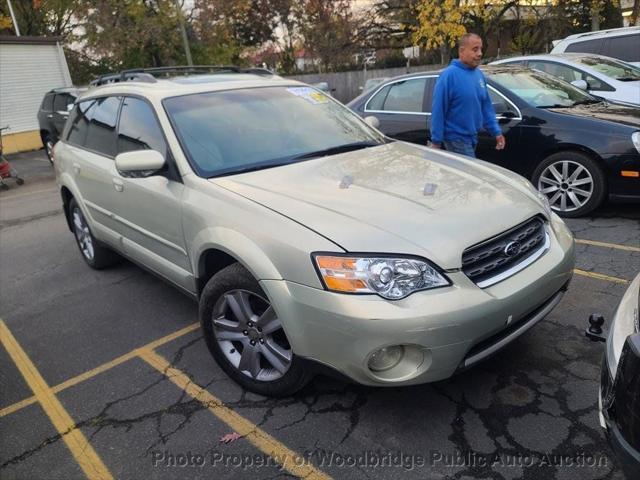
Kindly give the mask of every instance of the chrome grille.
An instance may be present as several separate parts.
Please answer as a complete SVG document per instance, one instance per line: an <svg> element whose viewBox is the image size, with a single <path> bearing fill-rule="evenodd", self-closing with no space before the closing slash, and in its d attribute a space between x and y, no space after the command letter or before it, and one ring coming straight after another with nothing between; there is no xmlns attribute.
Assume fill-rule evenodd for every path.
<svg viewBox="0 0 640 480"><path fill-rule="evenodd" d="M535 217L523 223L486 241L468 248L463 252L462 261L462 270L472 281L482 287L488 286L501 280L500 276L508 272L515 267L525 263L535 255L541 253L541 249L546 245L547 237L544 220L539 217ZM497 279L493 283L491 279Z"/></svg>

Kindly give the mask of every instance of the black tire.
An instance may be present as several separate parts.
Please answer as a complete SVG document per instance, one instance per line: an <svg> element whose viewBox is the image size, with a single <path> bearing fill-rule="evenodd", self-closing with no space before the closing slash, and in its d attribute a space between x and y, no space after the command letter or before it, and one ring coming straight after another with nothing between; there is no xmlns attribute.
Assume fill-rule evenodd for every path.
<svg viewBox="0 0 640 480"><path fill-rule="evenodd" d="M206 343L212 355L218 364L234 381L247 390L266 396L279 397L290 395L301 389L312 377L302 360L291 352L291 359L285 374L271 370L281 377L273 379L258 379L257 377L270 369L262 367L267 358L260 354L254 354L260 358L260 374L252 376L248 371L241 371L238 365L234 365L227 354L241 358L245 348L258 349L262 346L249 347L248 343L253 334L258 335L255 324L248 329L250 334L236 333L246 337L232 342L217 338L214 326L214 312L217 319L223 318L219 314L219 309L226 305L227 297L241 293L259 304L264 301L262 309L271 307L270 302L256 279L240 263L233 263L214 275L208 282L203 290L199 305L199 316ZM282 328L276 332L281 336L279 341L289 343ZM236 319L241 328L246 328L246 324L240 319ZM257 314L262 310L258 307L252 311ZM223 352L221 348L228 348L227 353ZM220 342L227 345L223 347Z"/></svg>
<svg viewBox="0 0 640 480"><path fill-rule="evenodd" d="M583 216L591 212L602 204L607 194L607 187L605 175L596 160L586 154L575 151L562 151L551 155L538 165L532 176L532 183L538 190L546 195L554 211L560 216L571 218Z"/></svg>
<svg viewBox="0 0 640 480"><path fill-rule="evenodd" d="M23 181L25 180L21 178L16 178L16 181L17 185L22 185L26 182Z"/></svg>
<svg viewBox="0 0 640 480"><path fill-rule="evenodd" d="M53 166L53 158L52 151L54 146L56 142L56 139L50 134L46 134L43 139L43 143L45 151L47 155L49 161Z"/></svg>
<svg viewBox="0 0 640 480"><path fill-rule="evenodd" d="M119 262L120 258L117 254L100 242L96 240L89 228L83 213L79 206L74 198L69 201L68 213L75 239L81 254L86 263L92 268L98 270L107 268ZM76 214L86 229L82 229L76 222L77 221ZM88 248L87 240L91 242L91 249Z"/></svg>

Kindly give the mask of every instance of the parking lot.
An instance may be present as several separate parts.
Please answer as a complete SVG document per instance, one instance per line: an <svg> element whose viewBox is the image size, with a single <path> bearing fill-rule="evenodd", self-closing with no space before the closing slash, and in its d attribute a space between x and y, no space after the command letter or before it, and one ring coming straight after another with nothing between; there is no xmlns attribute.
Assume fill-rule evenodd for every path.
<svg viewBox="0 0 640 480"><path fill-rule="evenodd" d="M197 325L197 304L164 282L127 261L101 273L87 268L64 221L51 167L42 151L9 158L28 182L0 194L0 335L0 479L150 478L416 478L569 479L622 478L598 422L598 390L603 344L590 343L583 334L589 314L597 312L609 320L629 281L640 271L640 209L638 205L607 205L586 218L567 220L577 240L577 268L567 295L546 319L498 354L477 367L442 382L405 388L368 388L320 376L292 398L272 399L245 392L224 374L208 352Z"/></svg>

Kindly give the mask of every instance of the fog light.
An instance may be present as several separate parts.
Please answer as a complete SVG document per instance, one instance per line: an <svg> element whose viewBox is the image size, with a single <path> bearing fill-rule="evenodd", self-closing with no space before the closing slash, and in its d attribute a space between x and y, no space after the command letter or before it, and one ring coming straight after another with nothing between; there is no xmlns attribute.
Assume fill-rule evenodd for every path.
<svg viewBox="0 0 640 480"><path fill-rule="evenodd" d="M404 355L404 347L399 345L397 346L391 346L382 348L374 352L369 359L368 364L369 369L375 372L379 372L388 370L396 366L402 359Z"/></svg>

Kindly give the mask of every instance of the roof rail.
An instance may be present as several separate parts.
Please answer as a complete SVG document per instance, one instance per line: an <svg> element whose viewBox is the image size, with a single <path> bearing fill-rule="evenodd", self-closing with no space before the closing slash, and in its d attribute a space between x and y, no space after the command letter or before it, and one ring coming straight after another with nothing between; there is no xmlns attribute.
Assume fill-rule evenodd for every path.
<svg viewBox="0 0 640 480"><path fill-rule="evenodd" d="M186 66L176 66L156 67L124 70L118 73L102 75L91 81L89 86L98 86L113 83L128 81L138 81L148 83L153 83L157 82L156 76L186 75L193 74L222 73L246 73L262 75L273 75L273 72L264 68L242 68L237 66L217 65L188 65Z"/></svg>

